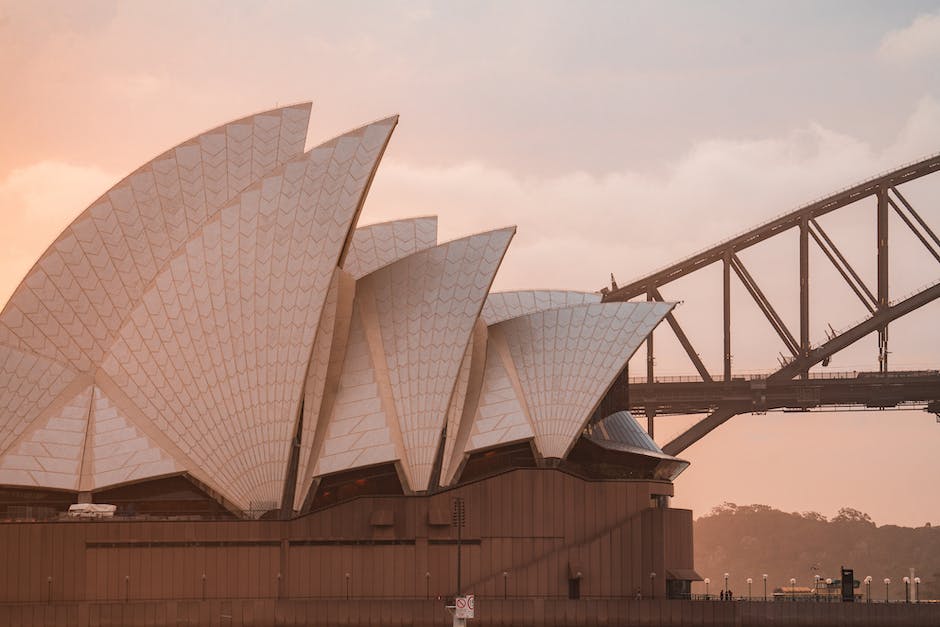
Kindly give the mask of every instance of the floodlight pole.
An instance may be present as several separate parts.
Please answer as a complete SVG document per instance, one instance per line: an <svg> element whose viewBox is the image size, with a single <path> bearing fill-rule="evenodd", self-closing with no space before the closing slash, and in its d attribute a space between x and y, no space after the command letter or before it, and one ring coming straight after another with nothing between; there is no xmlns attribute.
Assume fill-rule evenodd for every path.
<svg viewBox="0 0 940 627"><path fill-rule="evenodd" d="M456 577L456 597L461 596L461 560L462 528L465 523L465 506L463 497L454 497L452 503L452 526L457 527L457 559L456 566L457 570Z"/></svg>

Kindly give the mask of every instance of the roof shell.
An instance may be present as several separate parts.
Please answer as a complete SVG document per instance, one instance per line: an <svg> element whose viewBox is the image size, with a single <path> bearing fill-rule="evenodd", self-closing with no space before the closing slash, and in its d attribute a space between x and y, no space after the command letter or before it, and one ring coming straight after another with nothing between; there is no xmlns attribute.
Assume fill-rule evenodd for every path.
<svg viewBox="0 0 940 627"><path fill-rule="evenodd" d="M348 253L343 263L343 269L350 273L357 280L382 267L416 252L430 248L437 244L437 216L426 216L416 218L379 223L357 228L354 232Z"/></svg>
<svg viewBox="0 0 940 627"><path fill-rule="evenodd" d="M601 295L596 293L556 290L519 290L515 291L497 292L489 294L482 312L482 317L489 326L509 319L544 310L555 309L577 305L601 302Z"/></svg>
<svg viewBox="0 0 940 627"><path fill-rule="evenodd" d="M512 227L463 238L420 251L377 270L359 281L345 363L323 451L313 475L320 475L388 460L391 455L389 444L394 444L409 489L420 491L428 488L432 466L467 345L487 292L516 228Z"/></svg>
<svg viewBox="0 0 940 627"><path fill-rule="evenodd" d="M543 310L509 319L491 326L488 353L499 357L501 364L489 364L484 379L484 387L468 452L485 446L506 443L513 432L520 438L526 430L520 416L527 418L538 450L545 457L563 458L579 436L598 403L638 346L671 309L673 305L664 303L598 303ZM495 439L484 435L495 429L502 429L505 434ZM512 429L504 422L513 415Z"/></svg>
<svg viewBox="0 0 940 627"><path fill-rule="evenodd" d="M321 311L332 278L374 172L397 118L389 118L350 132L302 155L250 186L206 224L155 280L125 325L101 369L167 441L166 446L189 472L244 510L275 507L281 497L292 431L297 418L303 381Z"/></svg>

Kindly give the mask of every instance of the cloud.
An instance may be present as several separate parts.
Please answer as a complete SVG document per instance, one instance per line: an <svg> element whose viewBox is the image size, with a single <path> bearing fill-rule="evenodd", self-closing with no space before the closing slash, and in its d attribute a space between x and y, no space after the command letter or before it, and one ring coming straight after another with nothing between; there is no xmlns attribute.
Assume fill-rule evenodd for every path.
<svg viewBox="0 0 940 627"><path fill-rule="evenodd" d="M940 104L926 97L917 106L891 143L883 148L812 122L778 137L747 139L718 138L697 143L658 175L626 169L602 176L577 171L550 177L529 177L477 161L448 166L418 166L389 157L379 169L360 224L437 213L441 241L513 223L520 227L495 281L494 289L547 288L596 290L605 285L612 271L621 285L796 208L920 157L940 145ZM744 262L792 329L798 329L798 280L793 232L741 254ZM867 313L814 248L813 290L812 341L821 341L827 324L841 330ZM874 214L870 199L820 221L869 284L875 286L873 242ZM691 335L705 338L697 349L720 356L720 336L712 326L710 300L718 293L707 269L686 283L667 286L662 293L686 300L679 313ZM925 254L900 222L891 235L899 243L913 242L909 249L896 248L891 266L901 274L891 280L893 296L915 290L932 278L931 269L914 254ZM752 304L734 305L736 324L740 324L747 308L754 309L753 328L771 333L769 342L735 346L736 366L761 369L773 367L773 333ZM940 205L940 186L927 179L904 187L907 197L928 221L937 222L932 208ZM924 341L907 358L924 358L937 344ZM684 369L687 360L679 353L662 361L668 367ZM845 299L826 297L826 290L844 290Z"/></svg>
<svg viewBox="0 0 940 627"><path fill-rule="evenodd" d="M12 171L0 184L0 214L4 227L0 232L0 303L5 303L31 266L66 226L87 206L110 187L116 181L116 177L97 168L52 161L45 161Z"/></svg>
<svg viewBox="0 0 940 627"><path fill-rule="evenodd" d="M697 143L659 176L626 169L599 177L579 170L553 177L526 177L477 161L448 166L418 166L389 158L381 166L363 216L364 222L435 213L441 216L442 236L452 237L513 223L521 227L500 276L505 288L530 285L539 274L557 287L592 288L612 270L623 279L646 272L815 199L919 157L940 144L940 105L927 97L921 101L893 143L881 151L864 141L812 123L779 137L756 139L713 139ZM567 258L579 254L576 272Z"/></svg>
<svg viewBox="0 0 940 627"><path fill-rule="evenodd" d="M918 15L911 24L904 28L890 31L883 37L879 47L878 54L883 58L890 61L900 63L908 63L940 57L940 12L936 13Z"/></svg>

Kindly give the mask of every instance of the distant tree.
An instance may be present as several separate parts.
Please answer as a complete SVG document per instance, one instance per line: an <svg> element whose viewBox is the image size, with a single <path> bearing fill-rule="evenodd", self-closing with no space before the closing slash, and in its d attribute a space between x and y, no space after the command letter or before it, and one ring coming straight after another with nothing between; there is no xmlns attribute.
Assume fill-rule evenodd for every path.
<svg viewBox="0 0 940 627"><path fill-rule="evenodd" d="M815 521L820 522L828 522L827 517L823 515L818 512L812 511L806 511L801 514L801 517L807 520Z"/></svg>
<svg viewBox="0 0 940 627"><path fill-rule="evenodd" d="M864 523L872 526L876 525L869 515L853 508L842 507L831 521L837 523L841 522Z"/></svg>

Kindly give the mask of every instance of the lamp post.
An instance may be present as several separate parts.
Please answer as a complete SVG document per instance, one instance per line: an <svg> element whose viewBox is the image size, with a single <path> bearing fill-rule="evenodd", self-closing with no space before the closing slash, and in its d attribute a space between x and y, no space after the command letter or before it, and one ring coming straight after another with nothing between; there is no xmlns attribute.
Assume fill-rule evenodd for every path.
<svg viewBox="0 0 940 627"><path fill-rule="evenodd" d="M766 603L767 599L767 587L768 573L767 575L766 573L762 575L764 592L764 600Z"/></svg>
<svg viewBox="0 0 940 627"><path fill-rule="evenodd" d="M651 598L655 600L655 583L656 573L654 572L650 572L649 576L650 578L650 582Z"/></svg>
<svg viewBox="0 0 940 627"><path fill-rule="evenodd" d="M430 577L431 575L429 571L426 571L425 575L426 583L426 599L430 600Z"/></svg>
<svg viewBox="0 0 940 627"><path fill-rule="evenodd" d="M709 601L708 585L709 587L710 582L710 578L705 577L704 581L705 587L705 599Z"/></svg>
<svg viewBox="0 0 940 627"><path fill-rule="evenodd" d="M814 600L818 600L818 588L819 582L821 578L817 573L815 576L814 574Z"/></svg>
<svg viewBox="0 0 940 627"><path fill-rule="evenodd" d="M754 580L750 577L746 578L746 582L748 586L748 601L751 601L751 588L753 581Z"/></svg>
<svg viewBox="0 0 940 627"><path fill-rule="evenodd" d="M826 578L826 586L827 584L826 593L826 601L829 602L830 600L830 591L831 585L833 580L830 578Z"/></svg>
<svg viewBox="0 0 940 627"><path fill-rule="evenodd" d="M795 591L796 579L794 578L790 578L791 594L791 601L795 600Z"/></svg>
<svg viewBox="0 0 940 627"><path fill-rule="evenodd" d="M504 586L504 599L508 599L508 578L509 574L508 571L503 571L502 576L503 576Z"/></svg>
<svg viewBox="0 0 940 627"><path fill-rule="evenodd" d="M452 504L452 526L457 528L457 559L456 566L457 570L456 577L456 583L457 587L456 594L457 597L461 596L461 551L462 529L465 525L466 521L465 504L463 497L453 497Z"/></svg>
<svg viewBox="0 0 940 627"><path fill-rule="evenodd" d="M909 577L906 576L902 578L905 585L905 602L910 603L910 585L911 581Z"/></svg>
<svg viewBox="0 0 940 627"><path fill-rule="evenodd" d="M866 584L867 594L867 602L871 604L871 583L873 579L871 576L865 576L864 583Z"/></svg>
<svg viewBox="0 0 940 627"><path fill-rule="evenodd" d="M125 601L127 602L129 599L129 589L130 579L129 575L125 575Z"/></svg>
<svg viewBox="0 0 940 627"><path fill-rule="evenodd" d="M53 580L52 576L48 576L47 579L47 600L50 601L52 600L52 588Z"/></svg>
<svg viewBox="0 0 940 627"><path fill-rule="evenodd" d="M350 598L350 586L351 574L348 572L345 573L346 595L346 599L349 600Z"/></svg>
<svg viewBox="0 0 940 627"><path fill-rule="evenodd" d="M915 591L914 596L914 601L915 603L919 602L919 586L921 582L921 581L920 577L915 577L914 580Z"/></svg>
<svg viewBox="0 0 940 627"><path fill-rule="evenodd" d="M891 582L890 578L886 578L884 579L885 589L885 603L889 603L889 586Z"/></svg>
<svg viewBox="0 0 940 627"><path fill-rule="evenodd" d="M726 599L727 599L728 593L728 587L729 573L725 572L723 576L724 578L724 591Z"/></svg>

